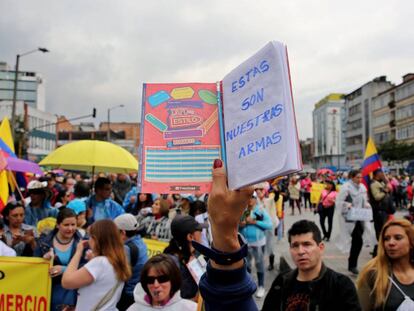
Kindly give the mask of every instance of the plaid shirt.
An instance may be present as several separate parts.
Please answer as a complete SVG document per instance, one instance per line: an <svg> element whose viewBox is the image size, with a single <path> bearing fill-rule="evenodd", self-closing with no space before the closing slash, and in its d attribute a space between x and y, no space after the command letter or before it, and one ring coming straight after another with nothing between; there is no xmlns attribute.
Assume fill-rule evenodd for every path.
<svg viewBox="0 0 414 311"><path fill-rule="evenodd" d="M146 233L149 237L155 236L160 240L168 241L169 242L172 237L171 232L170 225L171 227L171 221L168 217L164 216L156 220L154 216L150 216L145 219Z"/></svg>

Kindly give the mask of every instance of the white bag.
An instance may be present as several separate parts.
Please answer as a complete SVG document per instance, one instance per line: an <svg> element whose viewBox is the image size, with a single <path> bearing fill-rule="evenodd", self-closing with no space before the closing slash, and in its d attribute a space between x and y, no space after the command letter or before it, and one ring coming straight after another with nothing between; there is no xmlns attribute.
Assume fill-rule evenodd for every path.
<svg viewBox="0 0 414 311"><path fill-rule="evenodd" d="M350 208L346 216L346 220L349 221L372 221L373 217L373 213L371 208L363 208L354 207Z"/></svg>

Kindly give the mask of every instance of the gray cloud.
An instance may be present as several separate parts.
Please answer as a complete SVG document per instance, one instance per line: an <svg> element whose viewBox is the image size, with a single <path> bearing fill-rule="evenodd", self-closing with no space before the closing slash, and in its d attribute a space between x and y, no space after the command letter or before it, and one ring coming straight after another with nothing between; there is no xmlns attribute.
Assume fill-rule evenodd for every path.
<svg viewBox="0 0 414 311"><path fill-rule="evenodd" d="M376 76L386 75L395 82L400 82L401 76L413 69L414 45L412 41L414 30L410 23L414 5L413 1L349 1L345 2L325 0L311 1L234 1L195 1L187 0L141 1L127 0L121 1L85 0L81 1L25 0L17 1L7 0L0 3L0 11L5 13L0 20L0 59L14 65L15 55L38 46L44 46L52 50L48 55L35 54L22 58L21 68L41 72L46 80L47 108L54 113L64 114L71 117L89 113L94 105L98 110L98 119L106 120L106 108L123 103L126 108L114 110L111 115L113 120L138 121L140 114L141 88L143 82L212 82L220 79L230 70L263 46L267 41L275 39L288 44L299 131L301 138L312 136L311 113L314 103L331 92L349 92Z"/></svg>

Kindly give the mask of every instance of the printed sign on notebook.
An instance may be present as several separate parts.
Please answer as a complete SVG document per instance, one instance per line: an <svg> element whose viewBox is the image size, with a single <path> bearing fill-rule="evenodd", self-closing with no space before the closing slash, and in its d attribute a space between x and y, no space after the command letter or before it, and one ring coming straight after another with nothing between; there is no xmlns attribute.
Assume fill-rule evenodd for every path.
<svg viewBox="0 0 414 311"><path fill-rule="evenodd" d="M211 169L214 159L222 158L227 166L229 188L235 189L275 177L295 172L302 169L302 165L294 112L286 46L278 42L270 42L257 53L237 67L224 78L217 91L216 83L144 84L143 93L141 133L141 151L138 186L140 192L175 193L209 192L211 185Z"/></svg>

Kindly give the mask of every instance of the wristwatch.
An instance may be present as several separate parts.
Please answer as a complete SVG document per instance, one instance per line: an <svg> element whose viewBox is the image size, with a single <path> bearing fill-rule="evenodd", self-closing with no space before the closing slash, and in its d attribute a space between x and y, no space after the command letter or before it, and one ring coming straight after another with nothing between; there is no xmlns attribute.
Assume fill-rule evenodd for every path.
<svg viewBox="0 0 414 311"><path fill-rule="evenodd" d="M234 252L230 253L223 252L214 248L214 247L209 248L193 240L192 244L195 249L203 255L216 263L220 265L230 265L234 263L239 261L247 256L248 249L247 244L243 236L239 232L238 239L241 246L240 249Z"/></svg>

